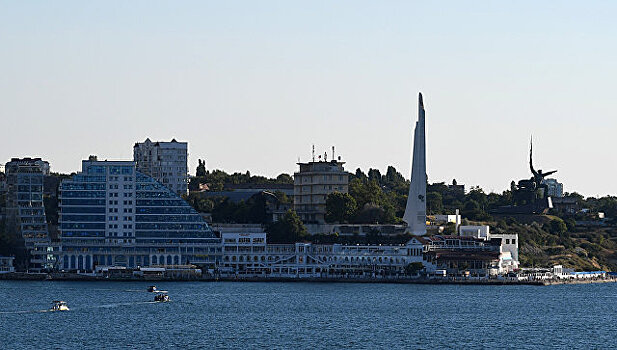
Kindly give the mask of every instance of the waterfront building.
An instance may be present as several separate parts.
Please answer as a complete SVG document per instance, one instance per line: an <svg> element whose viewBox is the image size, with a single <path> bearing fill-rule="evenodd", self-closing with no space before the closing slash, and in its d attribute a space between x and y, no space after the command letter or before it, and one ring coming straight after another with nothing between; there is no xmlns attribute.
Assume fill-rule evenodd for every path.
<svg viewBox="0 0 617 350"><path fill-rule="evenodd" d="M188 168L187 164L188 154L188 146L187 142L179 142L174 139L170 142L152 142L149 138L141 143L135 143L133 151L133 159L136 163L137 167L137 171L150 176L170 189L177 194L182 195L187 193L188 189Z"/></svg>
<svg viewBox="0 0 617 350"><path fill-rule="evenodd" d="M299 171L294 174L294 209L303 221L310 224L321 224L325 223L326 201L328 195L334 192L347 193L349 180L348 173L343 169L344 162L341 162L339 156L339 160L323 161L313 161L306 163L297 163L299 166Z"/></svg>
<svg viewBox="0 0 617 350"><path fill-rule="evenodd" d="M14 259L16 258L12 257L0 256L0 274L4 273L8 273L15 272L14 263Z"/></svg>
<svg viewBox="0 0 617 350"><path fill-rule="evenodd" d="M432 265L435 270L445 270L448 275L460 275L466 273L486 277L490 275L495 275L507 273L518 269L518 261L514 260L510 251L510 247L505 247L502 239L498 237L494 237L490 239L485 239L472 236L458 236L437 235L425 237L414 237L424 244L424 256L427 264Z"/></svg>
<svg viewBox="0 0 617 350"><path fill-rule="evenodd" d="M136 170L136 164L132 161L98 161L94 155L82 162L82 171L63 181L60 186L60 232L61 248L58 269L92 271L97 265L118 266L133 268L138 266L196 264L213 266L219 258L221 253L220 242L204 219L186 202L167 186Z"/></svg>
<svg viewBox="0 0 617 350"><path fill-rule="evenodd" d="M426 187L427 183L426 164L425 127L425 113L422 95L420 92L418 104L418 119L415 124L414 132L411 176L411 180L407 202L403 220L407 223L409 232L415 235L422 235L426 234Z"/></svg>
<svg viewBox="0 0 617 350"><path fill-rule="evenodd" d="M43 191L44 177L49 174L50 168L48 162L44 161L40 158L14 158L5 165L6 179L5 185L6 197L6 215L7 227L10 231L20 235L24 241L26 248L32 249L37 242L49 242L49 237L43 197Z"/></svg>
<svg viewBox="0 0 617 350"><path fill-rule="evenodd" d="M547 191L547 195L551 197L562 198L563 196L563 184L558 182L556 179L544 179L542 180L542 184L546 185Z"/></svg>
<svg viewBox="0 0 617 350"><path fill-rule="evenodd" d="M231 274L247 276L276 277L371 277L379 275L403 275L407 266L413 262L423 263L423 246L419 241L413 240L403 245L352 245L330 244L315 244L303 242L292 244L267 244L265 233L252 232L240 233L222 233L223 259L219 266L219 272L227 275Z"/></svg>
<svg viewBox="0 0 617 350"><path fill-rule="evenodd" d="M483 240L486 242L492 242L492 246L499 246L499 272L507 272L518 268L519 263L518 244L518 234L500 233L491 233L489 226L485 225L473 226L459 226L459 235L465 237L472 237Z"/></svg>
<svg viewBox="0 0 617 350"><path fill-rule="evenodd" d="M46 246L50 245L49 229L45 211L44 198L44 183L50 172L49 163L39 158L13 158L5 165L6 225L9 233L15 234L22 238L26 249L30 255L27 268L32 271L39 271L53 267L53 255L46 254L47 250Z"/></svg>

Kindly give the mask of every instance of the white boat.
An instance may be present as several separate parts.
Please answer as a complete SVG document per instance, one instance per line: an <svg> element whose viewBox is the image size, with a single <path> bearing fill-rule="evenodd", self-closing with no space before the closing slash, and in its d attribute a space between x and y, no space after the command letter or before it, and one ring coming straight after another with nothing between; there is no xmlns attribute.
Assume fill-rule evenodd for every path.
<svg viewBox="0 0 617 350"><path fill-rule="evenodd" d="M53 301L53 305L50 311L68 311L70 310L65 301Z"/></svg>
<svg viewBox="0 0 617 350"><path fill-rule="evenodd" d="M149 286L147 290L149 291L147 292L158 292L157 288L155 287L157 286Z"/></svg>
<svg viewBox="0 0 617 350"><path fill-rule="evenodd" d="M170 300L170 298L168 294L166 293L160 293L156 295L155 294L154 301L157 302L169 302Z"/></svg>

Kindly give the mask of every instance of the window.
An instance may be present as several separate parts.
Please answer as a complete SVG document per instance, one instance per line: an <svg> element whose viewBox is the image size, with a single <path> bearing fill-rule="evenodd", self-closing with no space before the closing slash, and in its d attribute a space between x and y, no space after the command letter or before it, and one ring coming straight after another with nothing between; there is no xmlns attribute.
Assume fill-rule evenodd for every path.
<svg viewBox="0 0 617 350"><path fill-rule="evenodd" d="M512 239L512 244L516 244L516 239Z"/></svg>
<svg viewBox="0 0 617 350"><path fill-rule="evenodd" d="M510 239L506 239L505 242L506 240L506 244L510 244Z"/></svg>

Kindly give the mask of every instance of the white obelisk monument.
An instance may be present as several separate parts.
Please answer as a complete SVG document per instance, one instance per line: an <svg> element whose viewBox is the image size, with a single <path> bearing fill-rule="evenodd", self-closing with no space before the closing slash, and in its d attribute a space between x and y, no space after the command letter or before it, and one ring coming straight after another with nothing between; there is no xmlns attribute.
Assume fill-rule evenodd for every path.
<svg viewBox="0 0 617 350"><path fill-rule="evenodd" d="M407 224L407 232L416 235L422 235L426 234L426 185L427 181L426 166L425 122L425 113L422 95L420 92L419 96L418 119L415 124L411 174L411 181L406 208L403 219Z"/></svg>

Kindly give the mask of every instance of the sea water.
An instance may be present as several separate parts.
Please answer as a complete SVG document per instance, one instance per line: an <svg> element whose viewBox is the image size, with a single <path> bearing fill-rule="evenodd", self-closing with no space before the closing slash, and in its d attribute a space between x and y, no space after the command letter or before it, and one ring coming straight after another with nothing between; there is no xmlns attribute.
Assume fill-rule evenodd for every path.
<svg viewBox="0 0 617 350"><path fill-rule="evenodd" d="M266 349L361 348L367 349L500 348L530 349L543 348L617 348L617 284L562 285L554 286L495 286L323 283L156 282L159 289L168 291L172 301L167 303L153 303L154 294L146 292L149 282L104 282L0 281L0 349L28 349L209 348ZM65 300L71 311L47 312L53 300Z"/></svg>

